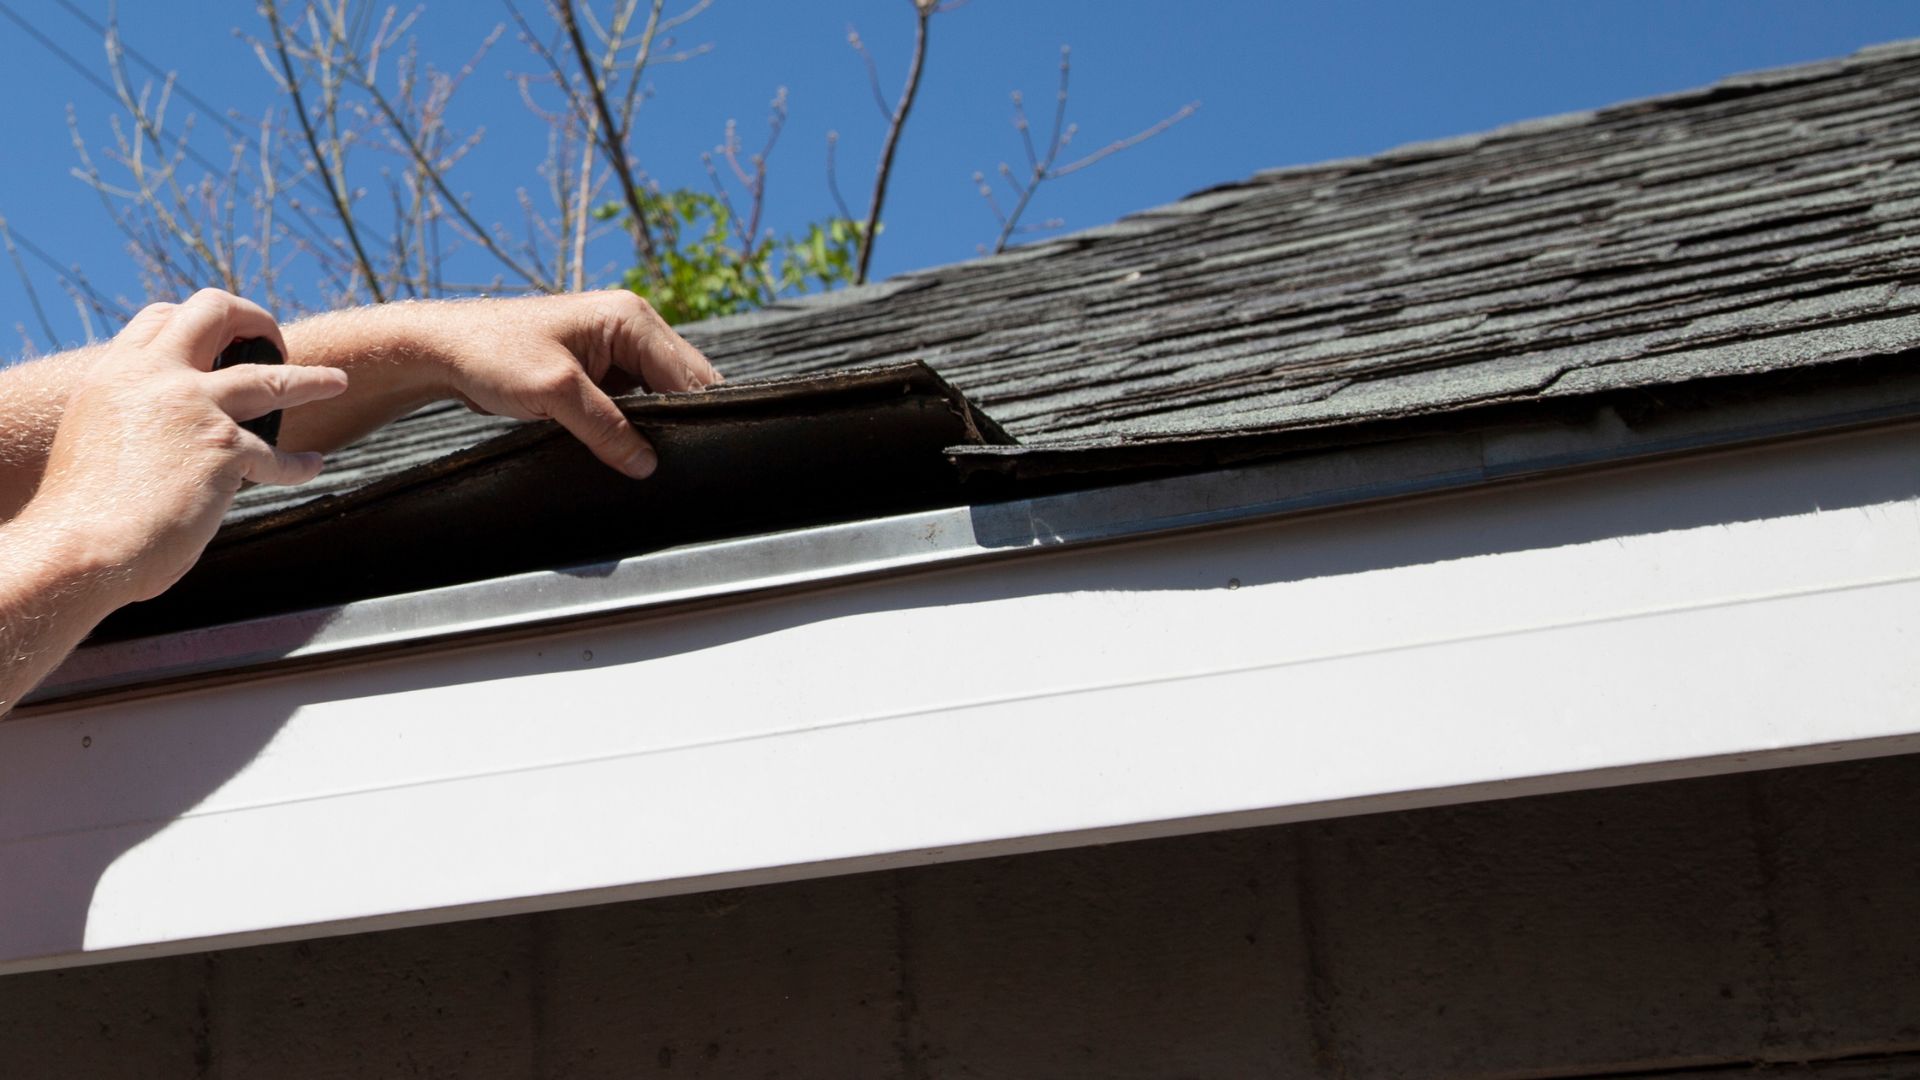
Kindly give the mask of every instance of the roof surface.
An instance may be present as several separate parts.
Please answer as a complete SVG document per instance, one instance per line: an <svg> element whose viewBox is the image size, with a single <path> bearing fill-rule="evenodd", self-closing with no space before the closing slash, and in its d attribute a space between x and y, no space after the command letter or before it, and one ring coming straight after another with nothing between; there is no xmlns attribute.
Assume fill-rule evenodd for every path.
<svg viewBox="0 0 1920 1080"><path fill-rule="evenodd" d="M596 461L581 443L552 424L526 424L477 445L342 493L227 525L188 574L162 596L118 611L103 624L98 638L138 636L532 571L606 563L636 553L722 537L755 535L968 503L946 450L1006 438L924 365L900 364L805 378L732 383L699 393L635 396L624 404L630 419L650 432L662 455L678 465L636 482Z"/></svg>
<svg viewBox="0 0 1920 1080"><path fill-rule="evenodd" d="M988 257L684 329L732 382L921 359L1029 448L1061 448L1324 427L1515 401L1542 400L1898 353L1920 341L1920 231L1920 41L1875 47L1845 59L1731 78L1711 88L1401 148L1374 157L1275 170L1101 227ZM248 518L324 493L357 488L514 426L445 405L416 414L335 455L328 474L307 489L256 489L241 496L233 515Z"/></svg>

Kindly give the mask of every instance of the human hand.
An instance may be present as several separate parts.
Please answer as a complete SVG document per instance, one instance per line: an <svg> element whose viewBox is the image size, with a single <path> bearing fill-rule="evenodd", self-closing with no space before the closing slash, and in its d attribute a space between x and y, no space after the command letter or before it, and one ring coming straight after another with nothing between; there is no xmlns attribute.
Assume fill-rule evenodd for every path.
<svg viewBox="0 0 1920 1080"><path fill-rule="evenodd" d="M102 568L115 568L119 603L151 598L172 585L195 563L243 483L298 484L314 478L322 465L319 453L282 453L239 427L237 422L343 393L348 376L337 368L245 364L213 372L215 357L236 339L263 337L286 349L274 318L253 303L217 290L203 290L182 304L154 304L140 311L105 349L68 396L39 490L23 513L84 543L89 561Z"/></svg>
<svg viewBox="0 0 1920 1080"><path fill-rule="evenodd" d="M632 427L608 395L641 386L655 392L698 390L721 380L705 356L667 325L645 300L625 289L562 296L469 302L441 309L452 317L440 346L452 394L477 411L526 419L553 419L565 427L603 462L637 479L651 474L658 462L651 444Z"/></svg>
<svg viewBox="0 0 1920 1080"><path fill-rule="evenodd" d="M434 400L458 399L480 413L557 421L607 464L637 479L650 475L658 461L652 447L628 422L609 396L640 386L655 392L696 390L722 381L703 355L664 322L644 299L622 289L602 292L508 299L400 302L321 316L289 326L290 363L339 363L353 371L354 391L339 400L287 414L282 445L323 449L342 444L411 409Z"/></svg>

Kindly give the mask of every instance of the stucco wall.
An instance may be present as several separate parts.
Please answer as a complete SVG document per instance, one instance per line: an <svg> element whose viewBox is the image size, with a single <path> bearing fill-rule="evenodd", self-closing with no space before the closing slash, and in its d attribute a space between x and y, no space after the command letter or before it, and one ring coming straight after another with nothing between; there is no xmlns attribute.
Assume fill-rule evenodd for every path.
<svg viewBox="0 0 1920 1080"><path fill-rule="evenodd" d="M1753 1062L1775 1063L1767 1077L1920 1077L1920 756L1509 801L1086 849L0 979L0 1077L538 1078L723 1077L1512 1077L1644 1074L1715 1065L1706 1075L1745 1075Z"/></svg>

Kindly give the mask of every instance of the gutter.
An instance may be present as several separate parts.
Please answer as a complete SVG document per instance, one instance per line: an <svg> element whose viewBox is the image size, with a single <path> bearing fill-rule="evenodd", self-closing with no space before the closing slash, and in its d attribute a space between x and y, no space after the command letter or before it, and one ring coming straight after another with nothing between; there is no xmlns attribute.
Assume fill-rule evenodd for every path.
<svg viewBox="0 0 1920 1080"><path fill-rule="evenodd" d="M1069 547L1098 545L1457 491L1528 478L1839 432L1920 418L1920 376L1899 375L1732 403L1708 393L1683 407L1648 412L1618 403L1597 405L1576 421L1563 416L1472 431L1427 434L1388 442L1308 451L1281 460L980 505L964 505L683 546L558 570L544 570L81 648L22 704L20 716L82 701L251 677L596 621L636 619L696 605L742 602L758 596ZM1019 448L972 448L961 453L1019 454Z"/></svg>

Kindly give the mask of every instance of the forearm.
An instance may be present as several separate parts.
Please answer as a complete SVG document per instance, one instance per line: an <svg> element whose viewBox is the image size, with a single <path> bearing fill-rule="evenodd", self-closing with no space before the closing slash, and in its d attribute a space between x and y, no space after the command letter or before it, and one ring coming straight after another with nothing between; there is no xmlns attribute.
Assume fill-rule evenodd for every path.
<svg viewBox="0 0 1920 1080"><path fill-rule="evenodd" d="M322 465L318 455L279 452L238 426L243 419L341 394L347 381L337 369L243 366L211 371L213 357L233 341L281 336L272 315L247 300L205 289L180 305L152 304L137 314L58 394L58 428L35 468L41 474L29 502L0 528L0 713L6 713L116 607L160 595L189 570L217 531L234 495L245 483L298 484L311 479Z"/></svg>
<svg viewBox="0 0 1920 1080"><path fill-rule="evenodd" d="M0 371L0 523L12 518L26 505L39 484L48 453L71 390L102 351L95 345L20 364Z"/></svg>
<svg viewBox="0 0 1920 1080"><path fill-rule="evenodd" d="M451 395L430 323L439 321L441 303L397 303L314 316L283 327L290 363L341 368L348 373L349 389L336 399L308 404L284 413L279 444L290 451L332 451L419 407Z"/></svg>
<svg viewBox="0 0 1920 1080"><path fill-rule="evenodd" d="M551 297L397 302L314 317L282 328L291 363L342 368L348 375L350 389L335 399L287 411L282 420L281 443L288 450L329 452L418 407L439 400L462 400L478 411L524 419L556 419L608 464L639 478L652 470L653 453L607 396L639 385L656 392L692 391L720 381L708 361L637 296L622 289Z"/></svg>
<svg viewBox="0 0 1920 1080"><path fill-rule="evenodd" d="M125 571L106 562L85 531L67 524L60 513L41 513L32 505L0 528L0 718L11 712L20 699L61 662L103 618L123 602Z"/></svg>
<svg viewBox="0 0 1920 1080"><path fill-rule="evenodd" d="M315 316L283 328L291 363L339 367L349 372L350 390L340 400L306 405L285 413L280 444L290 450L333 450L412 410L448 395L438 355L418 325L425 305L389 305ZM102 350L100 346L89 346L0 370L0 521L7 521L25 507L37 487L69 393Z"/></svg>

